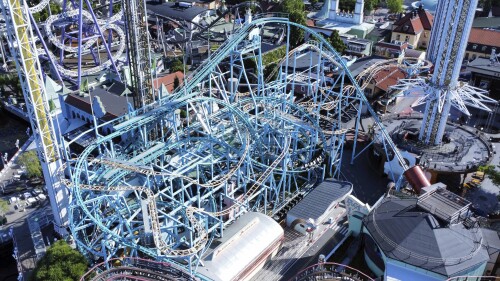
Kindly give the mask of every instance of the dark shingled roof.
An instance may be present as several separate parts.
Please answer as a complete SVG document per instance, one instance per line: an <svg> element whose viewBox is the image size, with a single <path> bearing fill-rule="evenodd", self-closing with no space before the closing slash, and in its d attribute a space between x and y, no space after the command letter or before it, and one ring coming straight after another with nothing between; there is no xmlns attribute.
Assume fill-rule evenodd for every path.
<svg viewBox="0 0 500 281"><path fill-rule="evenodd" d="M306 196L295 206L288 212L288 214L298 218L308 219L311 218L315 220L321 217L332 203L339 201L352 192L352 184L348 182L343 182L327 179L319 185Z"/></svg>
<svg viewBox="0 0 500 281"><path fill-rule="evenodd" d="M127 97L123 96L118 96L110 93L105 90L100 88L95 88L91 93L92 97L98 96L105 108L106 112L102 119L108 121L121 116L125 115L128 111ZM90 103L90 95L86 94L84 97L76 93L70 93L65 100L65 104L66 103L82 110L92 115L92 111Z"/></svg>
<svg viewBox="0 0 500 281"><path fill-rule="evenodd" d="M363 221L364 225L381 250L389 258L446 276L450 276L478 266L489 260L489 256L485 247L484 236L482 245L478 243L483 235L479 228L467 229L462 223L447 225L432 215L417 207L417 199L385 198L380 204L365 217Z"/></svg>
<svg viewBox="0 0 500 281"><path fill-rule="evenodd" d="M208 10L202 7L196 6L189 7L183 8L185 7L180 7L174 2L169 2L160 4L151 0L150 2L147 2L147 9L153 13L168 17L179 20L184 20L189 22L193 20L196 16Z"/></svg>

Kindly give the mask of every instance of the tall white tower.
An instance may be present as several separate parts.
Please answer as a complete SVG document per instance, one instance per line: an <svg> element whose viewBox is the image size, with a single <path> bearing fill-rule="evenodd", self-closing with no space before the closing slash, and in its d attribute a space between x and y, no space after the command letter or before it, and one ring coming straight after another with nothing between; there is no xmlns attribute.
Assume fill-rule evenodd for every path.
<svg viewBox="0 0 500 281"><path fill-rule="evenodd" d="M355 4L355 8L353 18L353 22L356 24L362 24L363 22L364 1L365 0L357 0Z"/></svg>
<svg viewBox="0 0 500 281"><path fill-rule="evenodd" d="M434 63L434 71L427 88L428 96L424 117L420 132L419 139L425 143L430 144L440 144L444 133L451 105L456 102L458 88L460 87L458 80L459 74L474 16L478 0L443 0L438 2L436 14L434 18L434 23L431 32L431 36L427 53L427 59Z"/></svg>

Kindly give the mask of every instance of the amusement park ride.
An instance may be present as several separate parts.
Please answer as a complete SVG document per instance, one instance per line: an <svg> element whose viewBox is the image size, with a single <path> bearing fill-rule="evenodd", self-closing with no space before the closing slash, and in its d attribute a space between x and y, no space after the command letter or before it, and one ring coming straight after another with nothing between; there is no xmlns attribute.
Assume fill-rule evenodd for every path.
<svg viewBox="0 0 500 281"><path fill-rule="evenodd" d="M373 118L385 151L391 158L395 157L405 170L410 169L362 92L374 74L390 65L375 65L355 78L350 73L341 57L321 35L306 27L289 21L285 14L261 14L239 26L221 46L193 72L186 77L184 84L171 94L160 98L151 87L152 74L145 2L137 1L62 1L60 14L48 16L41 30L31 15L47 6L49 0L41 1L36 7L29 7L25 0L1 0L0 5L6 20L11 52L15 59L35 136L54 215L56 230L63 235L72 234L80 251L97 262L127 256L176 261L188 268L190 273L196 272L202 256L214 238L222 236L225 228L241 214L248 211L258 211L273 216L297 194L305 193L327 176L339 179L346 134L353 131L354 137L353 159L357 157L356 146L359 134L357 121L354 129L347 128L347 121L360 119L364 107ZM79 88L83 77L108 69L120 77L120 66L129 63L136 111L97 126L113 125L114 131L107 135L100 136L75 159L69 157L71 141L64 140L55 127L48 105L40 59L47 60L59 80L70 81ZM291 27L303 28L313 39L293 50L287 42L285 55L269 77L264 77L260 30L267 25L281 25L289 36ZM390 64L406 71L409 76L431 66L430 62L392 60ZM324 70L326 63L338 66L338 74L333 84L326 82ZM302 54L315 58L320 64L297 67L296 57ZM67 62L69 54L76 54L76 65ZM81 59L88 59L96 65L83 65ZM295 93L298 86L305 87L305 93ZM58 48L59 55L54 54L49 45ZM403 177L392 179L400 185ZM122 56L126 50L128 54L128 61ZM113 13L115 4L121 11ZM347 115L348 110L354 110L354 115ZM80 135L96 132L92 129Z"/></svg>

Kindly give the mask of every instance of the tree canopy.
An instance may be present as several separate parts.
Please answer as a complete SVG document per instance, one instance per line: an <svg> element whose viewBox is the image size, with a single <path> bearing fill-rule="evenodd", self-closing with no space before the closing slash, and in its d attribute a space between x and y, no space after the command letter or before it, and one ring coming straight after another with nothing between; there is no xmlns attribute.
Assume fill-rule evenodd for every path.
<svg viewBox="0 0 500 281"><path fill-rule="evenodd" d="M497 186L500 186L500 172L496 170L494 165L489 165L485 166L481 166L480 165L479 170L483 172L491 179L493 184Z"/></svg>
<svg viewBox="0 0 500 281"><path fill-rule="evenodd" d="M37 264L32 279L38 281L51 281L55 280L66 281L80 280L80 277L86 272L88 267L87 262L82 254L71 248L64 240L59 240L49 247L45 255Z"/></svg>
<svg viewBox="0 0 500 281"><path fill-rule="evenodd" d="M174 73L178 71L185 73L184 72L184 66L182 62L181 61L176 59L177 60L172 61L170 67L170 73Z"/></svg>
<svg viewBox="0 0 500 281"><path fill-rule="evenodd" d="M5 200L0 198L0 217L2 217L9 209L9 208L7 200Z"/></svg>
<svg viewBox="0 0 500 281"><path fill-rule="evenodd" d="M333 30L333 31L328 39L329 42L336 51L340 54L341 54L345 51L346 47L346 46L344 43L337 30Z"/></svg>
<svg viewBox="0 0 500 281"><path fill-rule="evenodd" d="M25 152L18 157L18 162L22 165L26 167L26 170L28 178L42 177L42 170L41 165L36 152L33 150Z"/></svg>
<svg viewBox="0 0 500 281"><path fill-rule="evenodd" d="M402 4L403 6L403 0L387 0L386 3L387 3L387 7L391 13L399 13L403 11Z"/></svg>
<svg viewBox="0 0 500 281"><path fill-rule="evenodd" d="M303 1L299 0L284 0L281 5L281 12L289 14L289 20L302 25L306 25L306 21L305 8ZM289 39L290 47L295 48L303 42L304 38L304 30L297 27L292 26L290 30L290 37Z"/></svg>
<svg viewBox="0 0 500 281"><path fill-rule="evenodd" d="M368 12L370 12L374 10L377 6L379 4L379 0L365 0L364 5L364 10Z"/></svg>

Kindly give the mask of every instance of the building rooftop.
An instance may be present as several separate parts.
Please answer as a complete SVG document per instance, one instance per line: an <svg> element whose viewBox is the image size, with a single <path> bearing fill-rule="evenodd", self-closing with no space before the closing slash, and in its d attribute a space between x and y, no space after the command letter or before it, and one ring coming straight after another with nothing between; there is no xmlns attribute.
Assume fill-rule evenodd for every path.
<svg viewBox="0 0 500 281"><path fill-rule="evenodd" d="M471 203L463 198L443 188L436 185L431 185L427 190L427 192L418 197L417 206L436 216L442 220L451 223L459 219L461 215L464 215L467 211Z"/></svg>
<svg viewBox="0 0 500 281"><path fill-rule="evenodd" d="M296 218L308 219L311 218L317 221L328 210L330 206L339 202L352 192L353 187L351 183L338 181L331 179L327 179L315 188L288 212L287 216L292 216Z"/></svg>
<svg viewBox="0 0 500 281"><path fill-rule="evenodd" d="M500 30L484 29L476 28L472 28L469 35L468 43L472 43L477 44L498 47L500 47Z"/></svg>
<svg viewBox="0 0 500 281"><path fill-rule="evenodd" d="M177 2L158 3L154 1L148 1L147 4L147 9L152 12L156 14L168 17L175 19L180 20L192 21L197 16L202 13L207 11L207 9L202 7L197 6L185 7L179 6Z"/></svg>
<svg viewBox="0 0 500 281"><path fill-rule="evenodd" d="M401 18L396 21L393 26L394 26L393 32L396 32L408 34L414 34L412 35L418 34L424 30L430 31L432 27L433 19L433 15L426 10L422 8L418 8L406 14Z"/></svg>
<svg viewBox="0 0 500 281"><path fill-rule="evenodd" d="M239 280L244 278L246 274L251 273L245 271L249 265L256 262L258 258L270 248L277 246L283 237L284 231L282 227L271 218L264 214L255 212L250 212L243 215L226 229L223 237L214 241L215 247L204 259L204 267L200 267L198 272L214 280Z"/></svg>
<svg viewBox="0 0 500 281"><path fill-rule="evenodd" d="M491 244L498 244L498 237L492 237L493 241L485 242L487 237L483 237L481 229L477 228L467 228L461 223L449 225L417 206L417 199L402 199L389 197L384 200L364 218L363 223L378 246L385 254L389 258L446 276L452 276L489 261L488 252L485 247Z"/></svg>
<svg viewBox="0 0 500 281"><path fill-rule="evenodd" d="M500 73L500 64L498 63L492 64L490 60L486 58L477 58L471 62L467 65L467 71L472 71L475 69L477 69L485 71L491 71L492 75L494 74L492 73Z"/></svg>
<svg viewBox="0 0 500 281"><path fill-rule="evenodd" d="M102 119L108 121L113 119L124 115L128 113L128 101L126 96L119 96L111 93L101 88L96 88L89 93L91 94L73 93L69 94L65 100L65 104L66 103L86 112L92 115L91 98L98 97L102 106L105 111Z"/></svg>
<svg viewBox="0 0 500 281"><path fill-rule="evenodd" d="M358 59L350 66L349 65L349 69L354 77L355 77L364 70L376 63L382 61L387 60L386 58L379 56L377 56L373 55L375 56L370 56Z"/></svg>
<svg viewBox="0 0 500 281"><path fill-rule="evenodd" d="M165 86L169 93L172 93L174 89L174 81L176 76L179 80L179 85L183 82L184 76L184 74L180 71L176 71L178 72L168 74L164 76L156 78L153 81L153 87L156 91L157 90L161 87L162 83Z"/></svg>
<svg viewBox="0 0 500 281"><path fill-rule="evenodd" d="M400 68L396 67L389 67L380 71L376 74L373 77L374 82L376 87L384 91L388 91L389 87L393 86L397 84L399 79L403 79L405 78L405 74Z"/></svg>
<svg viewBox="0 0 500 281"><path fill-rule="evenodd" d="M472 28L485 28L500 29L500 16L496 17L479 17L474 19L473 21Z"/></svg>

